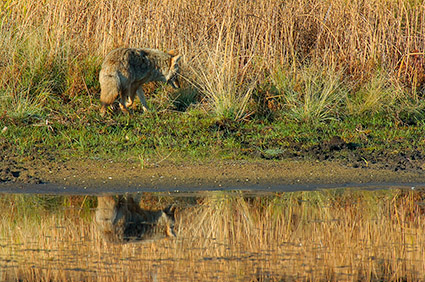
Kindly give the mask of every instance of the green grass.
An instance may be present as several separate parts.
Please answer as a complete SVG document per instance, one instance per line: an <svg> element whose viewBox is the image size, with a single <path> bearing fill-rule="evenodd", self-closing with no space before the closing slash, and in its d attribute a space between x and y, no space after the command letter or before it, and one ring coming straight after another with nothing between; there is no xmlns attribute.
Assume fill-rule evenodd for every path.
<svg viewBox="0 0 425 282"><path fill-rule="evenodd" d="M422 150L424 143L425 126L422 122L412 125L408 125L384 114L367 117L353 117L336 120L332 119L325 122L309 123L297 121L284 116L273 120L263 119L256 119L245 121L218 118L214 115L195 109L184 112L167 111L144 113L136 112L131 118L119 113L102 119L91 101L83 99L72 99L61 112L57 109L24 118L5 117L1 122L2 127L7 126L7 130L0 133L0 143L5 153L15 156L39 158L54 161L85 159L126 161L133 162L150 159L162 160L205 161L227 159L247 159L254 160L262 157L271 158L289 158L293 155L307 159L316 158L307 152L312 148L329 141L336 136L340 137L347 143L354 143L358 151L367 153L371 150L375 153L399 151ZM345 158L342 153L339 158Z"/></svg>
<svg viewBox="0 0 425 282"><path fill-rule="evenodd" d="M97 59L93 59L81 73L85 73L88 94L83 90L65 100L59 99L57 95L48 94L42 104L38 104L32 99L30 105L37 110L26 109L20 114L4 112L0 124L2 128L7 127L0 135L0 143L7 154L25 157L29 156L57 161L83 158L103 160L107 159L138 162L142 160L168 158L172 160L201 161L216 159L255 159L269 155L274 156L286 152L288 156L302 149L306 150L330 140L335 136L339 136L346 142L355 143L360 150L380 152L423 148L425 128L419 107L409 112L409 108L395 109L396 104L385 103L388 107L372 106L373 111L366 111L367 106L357 101L357 106L364 105L364 110L357 113L340 110L344 106L343 99L329 98L333 91L338 91L337 97L342 97L336 86L341 82L326 82L323 77L319 82L313 78L306 79L301 86L310 90L298 93L280 90L289 97L278 99L293 99L294 105L291 101L281 102L285 107L274 111L272 115L254 115L248 119L235 119L207 111L195 99L196 92L184 89L164 101L154 97L168 94L156 93L149 102L154 110L148 113L142 113L136 109L132 118L118 112L101 119L98 111L99 105L97 94L91 94L99 88L95 78ZM304 94L312 89L319 92L319 105L311 109ZM182 111L174 110L179 95L186 95L186 103L194 105ZM371 87L358 89L360 97L367 90ZM286 86L296 89L298 85ZM344 99L349 99L344 91ZM344 105L353 105L353 101ZM293 94L304 98L296 98ZM21 100L20 105L25 106Z"/></svg>

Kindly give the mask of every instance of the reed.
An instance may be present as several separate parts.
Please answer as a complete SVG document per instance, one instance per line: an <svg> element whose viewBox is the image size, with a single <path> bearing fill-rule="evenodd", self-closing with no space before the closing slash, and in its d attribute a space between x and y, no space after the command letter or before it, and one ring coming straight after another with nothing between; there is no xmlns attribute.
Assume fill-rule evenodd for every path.
<svg viewBox="0 0 425 282"><path fill-rule="evenodd" d="M367 82L380 70L389 75L396 85L400 84L405 94L402 98L417 101L423 93L424 77L424 36L425 32L424 7L420 1L395 0L391 1L287 1L283 2L275 0L255 1L182 0L152 1L136 3L128 0L96 1L37 1L20 0L3 2L0 7L0 69L0 94L7 103L2 103L2 110L13 116L33 115L45 110L47 97L67 97L75 95L97 95L99 88L95 82L89 86L86 77L96 77L100 62L91 58L101 58L112 49L121 46L144 46L162 49L178 49L185 57L186 71L182 74L192 85L196 85L207 98L206 104L219 115L226 115L229 110L237 119L250 114L249 101L255 86L264 84L269 76L274 74L283 67L295 74L306 65L315 64L319 73L323 73L321 66L333 66L343 74L343 81L348 82L353 92ZM341 107L343 114L348 110Z"/></svg>
<svg viewBox="0 0 425 282"><path fill-rule="evenodd" d="M176 239L133 244L114 244L103 241L89 215L94 213L88 209L94 205L92 197L80 197L53 199L62 208L58 209L42 200L14 195L3 195L1 203L3 212L0 221L1 246L0 251L2 266L0 273L1 280L74 281L170 281L262 280L275 281L287 280L308 281L418 281L424 279L424 236L423 193L399 190L375 191L340 190L325 190L314 192L280 193L262 196L245 194L241 192L212 192L193 198L177 198ZM144 198L144 206L154 207L165 203L166 198L153 194Z"/></svg>

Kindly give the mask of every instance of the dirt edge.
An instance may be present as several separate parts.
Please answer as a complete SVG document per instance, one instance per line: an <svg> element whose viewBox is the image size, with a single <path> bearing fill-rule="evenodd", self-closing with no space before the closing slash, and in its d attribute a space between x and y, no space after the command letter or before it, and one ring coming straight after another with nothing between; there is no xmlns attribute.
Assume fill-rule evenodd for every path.
<svg viewBox="0 0 425 282"><path fill-rule="evenodd" d="M183 187L187 189L217 188L234 187L239 189L253 187L277 187L281 185L304 185L381 183L425 183L425 174L421 171L396 171L381 169L349 167L337 161L275 161L267 160L251 162L247 161L222 161L197 164L181 163L177 164L169 162L156 165L152 164L143 166L133 163L123 163L88 160L79 160L60 163L51 163L43 161L15 162L7 163L3 162L0 171L4 183L27 183L31 184L50 183L71 187L82 187L102 191L102 189L110 191L115 187L121 191L131 187L150 188L162 188L177 189Z"/></svg>

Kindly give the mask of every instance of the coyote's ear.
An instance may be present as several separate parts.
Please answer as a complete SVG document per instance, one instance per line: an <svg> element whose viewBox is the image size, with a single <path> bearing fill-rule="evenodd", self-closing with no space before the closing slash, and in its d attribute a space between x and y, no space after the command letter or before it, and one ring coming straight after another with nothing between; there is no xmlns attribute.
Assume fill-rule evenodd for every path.
<svg viewBox="0 0 425 282"><path fill-rule="evenodd" d="M177 56L179 54L178 50L172 49L174 50L171 50L167 53L173 57Z"/></svg>
<svg viewBox="0 0 425 282"><path fill-rule="evenodd" d="M167 53L170 55L171 55L170 63L170 67L178 63L181 58L181 56L177 50L171 50Z"/></svg>

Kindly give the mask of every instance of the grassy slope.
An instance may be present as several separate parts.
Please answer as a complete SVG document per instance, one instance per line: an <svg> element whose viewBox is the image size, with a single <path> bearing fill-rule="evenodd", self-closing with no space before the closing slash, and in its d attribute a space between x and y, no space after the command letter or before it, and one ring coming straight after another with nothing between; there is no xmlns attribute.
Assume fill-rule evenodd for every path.
<svg viewBox="0 0 425 282"><path fill-rule="evenodd" d="M384 116L377 116L370 119L355 118L316 124L302 123L282 118L272 120L258 119L247 121L237 121L219 118L197 110L182 112L167 111L146 113L137 112L130 118L119 113L102 119L97 112L86 112L82 106L82 112L71 110L69 114L63 113L50 114L43 118L17 121L11 119L6 121L7 130L1 133L0 141L4 153L10 155L59 161L70 159L110 159L118 161L144 162L150 159L162 160L166 158L170 160L197 161L228 159L284 159L288 158L325 159L344 159L348 162L357 161L362 166L375 161L386 161L375 156L384 155L398 155L423 152L425 125L408 125L398 124ZM342 141L336 144L340 149L331 149L335 136L341 137Z"/></svg>

